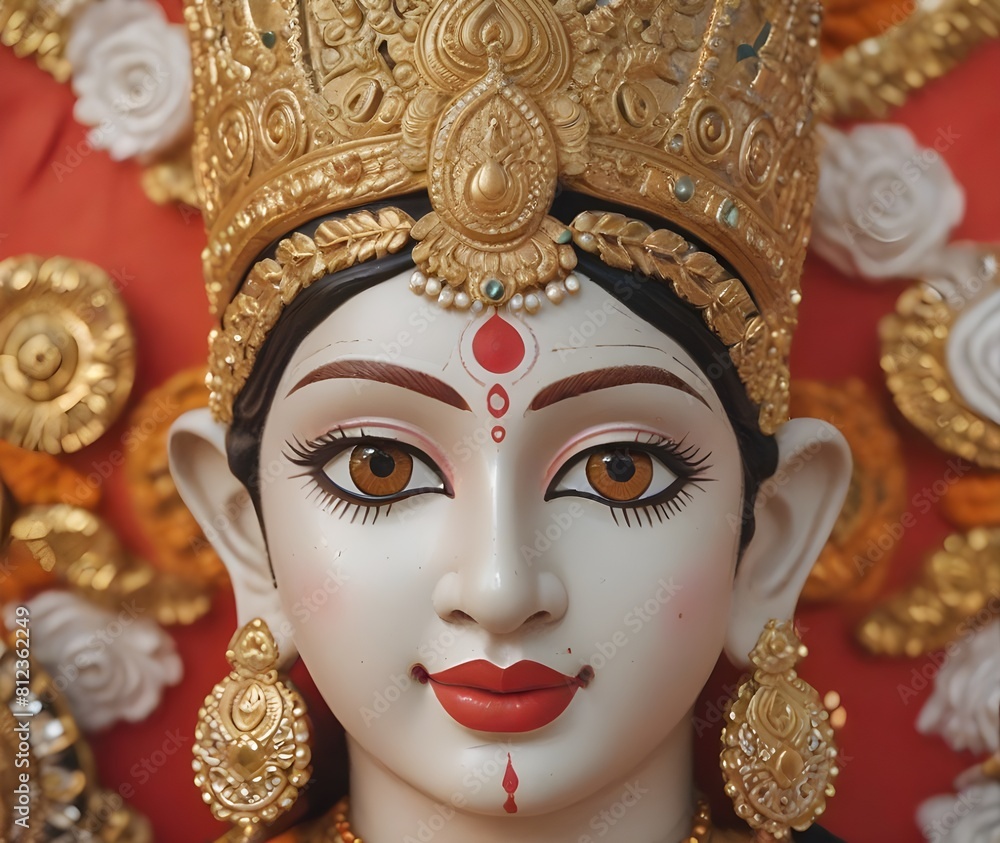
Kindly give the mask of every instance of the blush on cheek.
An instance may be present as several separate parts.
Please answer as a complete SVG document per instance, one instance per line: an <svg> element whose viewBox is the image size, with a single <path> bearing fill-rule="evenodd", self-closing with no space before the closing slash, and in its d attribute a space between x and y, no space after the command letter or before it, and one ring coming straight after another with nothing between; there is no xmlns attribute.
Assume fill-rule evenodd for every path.
<svg viewBox="0 0 1000 843"><path fill-rule="evenodd" d="M350 577L342 560L343 554L339 552L318 553L311 550L308 554L295 555L279 561L274 567L284 610L287 616L296 628L300 628L321 613L338 611L338 607L343 604Z"/></svg>
<svg viewBox="0 0 1000 843"><path fill-rule="evenodd" d="M727 624L732 599L732 583L727 566L706 564L696 570L690 571L683 577L665 578L660 581L659 588L653 599L662 617L662 629L668 635L691 634L694 624L699 630L713 628L724 629Z"/></svg>

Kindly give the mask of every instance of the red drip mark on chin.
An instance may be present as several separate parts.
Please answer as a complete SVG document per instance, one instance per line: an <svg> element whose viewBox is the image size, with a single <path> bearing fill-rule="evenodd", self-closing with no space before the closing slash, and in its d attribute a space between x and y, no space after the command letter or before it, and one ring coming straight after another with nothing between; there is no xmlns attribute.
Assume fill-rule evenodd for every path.
<svg viewBox="0 0 1000 843"><path fill-rule="evenodd" d="M508 753L508 761L502 784L505 791L508 795L507 799L504 805L504 810L508 813L517 813L517 806L514 799L514 794L518 786L519 782L517 775L513 768L510 753Z"/></svg>
<svg viewBox="0 0 1000 843"><path fill-rule="evenodd" d="M524 342L517 330L495 312L478 330L472 341L472 352L478 364L488 371L495 374L504 374L512 371L522 363L526 352Z"/></svg>
<svg viewBox="0 0 1000 843"><path fill-rule="evenodd" d="M492 437L495 442L499 444L504 440L506 434L505 429L501 426L495 426L491 432Z"/></svg>

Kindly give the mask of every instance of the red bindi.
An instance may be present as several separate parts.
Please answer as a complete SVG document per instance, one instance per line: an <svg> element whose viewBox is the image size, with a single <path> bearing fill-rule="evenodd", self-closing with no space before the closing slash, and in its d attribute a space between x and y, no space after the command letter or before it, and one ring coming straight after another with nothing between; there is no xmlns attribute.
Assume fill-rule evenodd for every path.
<svg viewBox="0 0 1000 843"><path fill-rule="evenodd" d="M518 331L498 314L494 313L477 331L472 342L473 355L479 365L489 372L496 374L504 374L512 371L522 363L526 352L524 342Z"/></svg>

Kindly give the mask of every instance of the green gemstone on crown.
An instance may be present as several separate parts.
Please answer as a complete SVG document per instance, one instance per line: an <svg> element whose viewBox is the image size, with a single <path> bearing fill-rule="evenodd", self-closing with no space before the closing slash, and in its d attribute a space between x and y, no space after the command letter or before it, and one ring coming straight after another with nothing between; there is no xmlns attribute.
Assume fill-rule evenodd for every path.
<svg viewBox="0 0 1000 843"><path fill-rule="evenodd" d="M489 279L482 283L481 289L484 295L490 300L495 302L499 301L504 297L505 291L503 283L497 279Z"/></svg>

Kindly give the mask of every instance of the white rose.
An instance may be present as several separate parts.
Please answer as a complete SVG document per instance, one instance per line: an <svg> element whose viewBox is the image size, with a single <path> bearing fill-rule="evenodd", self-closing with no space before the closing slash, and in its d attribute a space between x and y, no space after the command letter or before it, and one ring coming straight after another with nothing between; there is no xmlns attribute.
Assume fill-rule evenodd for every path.
<svg viewBox="0 0 1000 843"><path fill-rule="evenodd" d="M917 821L926 839L931 843L1000 843L1000 783L990 781L967 788L957 795L946 795L934 797L922 803L917 809Z"/></svg>
<svg viewBox="0 0 1000 843"><path fill-rule="evenodd" d="M955 751L968 749L976 753L1000 751L1000 620L995 620L955 646L936 675L934 691L925 704L917 720L917 728L921 733L939 733Z"/></svg>
<svg viewBox="0 0 1000 843"><path fill-rule="evenodd" d="M153 621L139 617L134 606L126 606L117 613L110 612L71 592L48 590L29 600L31 653L52 677L56 688L64 693L79 725L86 731L100 730L118 720L138 721L149 715L159 704L164 686L178 684L182 675L182 663L171 638ZM12 608L7 607L8 624Z"/></svg>
<svg viewBox="0 0 1000 843"><path fill-rule="evenodd" d="M818 196L814 215L812 244L816 252L844 273L872 279L919 276L930 258L947 243L951 231L962 219L965 207L964 192L937 151L920 148L906 127L883 125L864 125L847 135L830 128L823 129L825 146L822 154Z"/></svg>
<svg viewBox="0 0 1000 843"><path fill-rule="evenodd" d="M66 50L73 72L72 84L78 98L74 112L76 120L93 127L87 138L91 145L108 150L113 159L120 160L135 156L145 157L166 150L188 130L192 120L190 52L183 26L168 24L160 6L147 0L102 0L85 8L73 23Z"/></svg>
<svg viewBox="0 0 1000 843"><path fill-rule="evenodd" d="M947 362L949 373L965 403L979 415L1000 425L1000 290L996 290L972 303L961 313L950 331L947 346ZM1000 640L995 645L1000 649Z"/></svg>

